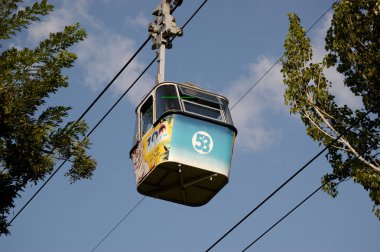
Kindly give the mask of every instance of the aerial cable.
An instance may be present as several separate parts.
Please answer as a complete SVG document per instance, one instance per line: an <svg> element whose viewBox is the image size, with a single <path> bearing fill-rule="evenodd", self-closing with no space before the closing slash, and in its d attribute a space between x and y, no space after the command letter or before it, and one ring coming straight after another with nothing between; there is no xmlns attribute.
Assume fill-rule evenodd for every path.
<svg viewBox="0 0 380 252"><path fill-rule="evenodd" d="M136 209L138 205L140 205L145 198L145 196L144 198L136 204L128 214L119 221L115 227L111 229L111 230L97 245L92 251L93 251L111 234L128 216ZM209 0L205 0L185 23L180 29L184 29L193 18L201 9L207 2ZM97 124L91 132L96 129L96 128L105 118L112 110L117 104L124 96L128 90L127 90L112 107L103 117ZM314 24L310 27L308 31L313 28L318 21L332 8L330 7ZM157 58L157 55L155 58L148 67L149 68L154 62ZM130 87L129 89L138 81L136 80ZM173 11L178 7L176 6ZM274 67L273 65L270 70L268 72ZM263 78L265 77L263 76L259 81ZM174 37L171 41L175 38L176 37ZM144 72L147 70L146 68ZM281 59L277 60L280 61L280 60Z"/></svg>
<svg viewBox="0 0 380 252"><path fill-rule="evenodd" d="M310 194L303 200L298 204L291 210L281 218L274 224L263 233L251 243L243 250L241 251L244 252L248 250L248 249L263 237L269 232L282 221L286 218L294 211L309 199L313 196L329 182L325 182L314 191Z"/></svg>
<svg viewBox="0 0 380 252"><path fill-rule="evenodd" d="M286 214L276 222L269 228L258 237L243 250L241 251L244 252L248 250L248 249L263 237L269 232L276 226L286 218L299 207L303 204L313 196L321 189L330 182L328 181L326 181L308 196L298 204ZM338 185L343 182L344 182L348 181L351 177L348 178L348 179L340 181L336 184ZM352 161L353 162L359 158L359 155Z"/></svg>
<svg viewBox="0 0 380 252"><path fill-rule="evenodd" d="M145 41L129 60L108 84L96 98L87 108L71 127L71 128L75 126L79 121L83 119L85 115L89 112L96 103L103 95L115 81L125 69L147 44L150 38L149 36ZM13 217L8 224L8 226L10 225L27 206L37 195L46 185L49 182L68 160L65 160L49 177L33 195L24 205ZM91 134L87 134L87 136L85 137L87 137ZM65 129L68 126L66 125ZM93 129L92 131L89 133L92 133Z"/></svg>
<svg viewBox="0 0 380 252"><path fill-rule="evenodd" d="M247 214L236 224L231 228L215 242L206 250L206 252L210 251L213 248L228 235L242 223L251 215L264 204L279 191L292 180L307 167L322 154L328 149L333 146L336 142L338 142L340 138L347 134L350 130L360 122L373 111L369 110L366 114L358 119L348 128L341 134L335 138L334 139L334 140L327 145L304 165L284 182L275 190L269 195L260 203Z"/></svg>
<svg viewBox="0 0 380 252"><path fill-rule="evenodd" d="M194 17L204 6L208 1L209 0L205 0L197 9L192 15L185 23L181 28L183 30Z"/></svg>
<svg viewBox="0 0 380 252"><path fill-rule="evenodd" d="M104 236L100 242L90 251L92 252L96 250L101 244L115 229L130 215L143 201L146 197L145 195L128 213L109 231L106 236Z"/></svg>
<svg viewBox="0 0 380 252"><path fill-rule="evenodd" d="M87 135L86 137L89 137L95 130L103 121L112 111L119 103L130 90L140 79L152 65L153 65L157 58L157 55L147 66L143 71L128 88L119 98L104 115L91 130Z"/></svg>
<svg viewBox="0 0 380 252"><path fill-rule="evenodd" d="M85 138L88 138L94 131L103 121L110 113L122 99L145 73L151 66L155 61L157 57L157 55L144 70L123 94L96 124L87 134ZM36 196L46 185L54 176L63 166L67 161L70 161L66 158L59 166L49 177L43 184L33 195L27 202L17 213L11 220L8 224L8 226L10 225L25 208Z"/></svg>
<svg viewBox="0 0 380 252"><path fill-rule="evenodd" d="M183 30L193 18L202 8L207 2L209 0L205 0L198 8L193 14L185 23L181 28ZM323 17L331 8L331 7L321 16L320 16L308 30L307 32L313 28ZM272 70L275 65L274 65L269 69L268 69L266 73L256 82L254 86L264 78L266 74L267 74ZM100 243L101 243L114 231L116 227L114 227L111 231L111 232L106 235L107 236L103 238ZM231 109L239 102L251 91L253 87L240 99L239 100ZM125 219L124 217L116 226L119 226ZM156 57L151 64L157 59L157 55ZM104 116L103 119L100 121L99 121L97 125L105 118ZM275 63L277 64L281 59L281 58ZM176 37L175 35L174 37L170 42ZM110 111L105 115L106 117ZM138 206L140 203L142 202L138 202ZM132 208L134 210L136 206ZM121 97L119 100L120 100L123 98ZM115 105L113 107L117 105L115 103ZM177 8L177 7L178 6L174 7Z"/></svg>
<svg viewBox="0 0 380 252"><path fill-rule="evenodd" d="M92 108L103 95L111 86L126 68L134 59L141 51L146 45L149 41L150 37L148 37L140 47L115 76L95 99L86 109L71 127L71 128L75 126L78 122L82 120L84 117ZM24 205L10 221L8 224L8 227L12 223L25 208L35 197L46 185L54 176L61 168L67 160L65 160L49 177L42 185ZM67 126L66 124L65 129ZM85 136L88 137L89 135Z"/></svg>
<svg viewBox="0 0 380 252"><path fill-rule="evenodd" d="M150 37L150 35L143 43L130 59L128 61L115 76L102 91L97 97L83 113L77 120L74 125L84 118L83 117L88 113L88 112L95 104L101 97L110 87L121 74L126 68L134 59L141 51L146 45L149 41Z"/></svg>
<svg viewBox="0 0 380 252"><path fill-rule="evenodd" d="M125 64L121 69L102 91L95 99L86 109L71 127L71 128L75 126L78 122L82 120L84 117L92 108L103 95L111 86L126 68L134 59L141 51L146 45L149 41L150 37L150 35L139 48ZM24 205L10 221L7 226L9 226L25 208L35 197L46 185L54 176L61 168L67 160L65 160L49 177L42 185ZM65 129L67 126L66 124Z"/></svg>
<svg viewBox="0 0 380 252"><path fill-rule="evenodd" d="M119 71L115 76L95 99L86 109L81 115L74 123L69 129L69 130L85 117L85 116L92 108L97 102L112 85L121 74L142 50L150 40L151 36L149 35L148 37L137 50L132 56ZM64 160L64 161L49 177L42 185L24 205L13 217L8 224L9 227L11 224L26 207L37 195L55 175L62 167L68 160ZM120 101L135 83L142 77L142 73L114 105L87 135L86 139L108 115L113 109ZM173 13L182 2L178 0L179 4L175 5L172 11ZM143 71L144 74L147 70L153 63L150 63L148 68ZM63 128L66 129L68 125Z"/></svg>
<svg viewBox="0 0 380 252"><path fill-rule="evenodd" d="M303 204L309 199L313 196L321 189L330 182L328 181L325 182L308 196L298 204L286 214L282 217L269 228L258 237L243 250L241 251L244 252L246 251L257 242L268 233L281 222L286 218L299 207ZM339 184L343 182L348 181L351 177L350 178L338 182L337 184ZM358 155L352 162L358 159L359 159L360 155Z"/></svg>
<svg viewBox="0 0 380 252"><path fill-rule="evenodd" d="M269 69L267 69L261 77L255 81L251 87L244 93L242 97L238 99L230 109L231 110L247 96L251 91L253 89L266 77L268 73L272 71L275 66L281 61L284 56L284 54L279 58L277 59L275 63L273 63ZM338 0L329 7L314 23L310 26L306 32L306 34L310 32L319 21L326 15L339 0Z"/></svg>
<svg viewBox="0 0 380 252"><path fill-rule="evenodd" d="M114 230L135 210L144 200L147 197L143 197L123 218L111 229L91 251L91 252L95 251L95 249L103 243L105 239L109 237ZM102 122L113 109L121 100L129 90L147 70L154 63L158 57L158 54L145 69L143 72L128 89L117 101L110 109L102 118L90 132L91 133L95 130L98 125ZM206 3L209 0L205 0L197 9L185 23L181 28L183 30ZM172 42L176 36L174 36L171 40L170 42ZM174 11L177 6L172 10Z"/></svg>
<svg viewBox="0 0 380 252"><path fill-rule="evenodd" d="M258 237L243 250L241 251L243 252L247 251L249 248L257 242L268 233L281 222L286 218L299 207L303 204L313 196L321 189L330 182L326 181L314 191L310 194L303 200L293 208L289 211L282 217L269 228ZM338 182L337 184L339 184L346 181L350 179L349 177L349 179ZM353 160L355 160L360 156L358 156Z"/></svg>

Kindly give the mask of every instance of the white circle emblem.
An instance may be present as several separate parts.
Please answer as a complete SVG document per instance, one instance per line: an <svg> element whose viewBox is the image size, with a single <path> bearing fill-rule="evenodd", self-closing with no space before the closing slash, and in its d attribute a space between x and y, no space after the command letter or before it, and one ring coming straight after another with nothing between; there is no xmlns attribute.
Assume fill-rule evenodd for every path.
<svg viewBox="0 0 380 252"><path fill-rule="evenodd" d="M213 140L211 136L206 132L202 131L199 131L195 133L192 138L192 143L194 150L201 154L207 154L211 152L213 148Z"/></svg>

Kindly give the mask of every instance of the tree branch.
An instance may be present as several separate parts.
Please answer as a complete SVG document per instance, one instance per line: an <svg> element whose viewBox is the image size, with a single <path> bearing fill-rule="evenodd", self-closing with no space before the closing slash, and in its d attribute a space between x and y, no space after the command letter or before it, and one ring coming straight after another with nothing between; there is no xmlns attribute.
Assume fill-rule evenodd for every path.
<svg viewBox="0 0 380 252"><path fill-rule="evenodd" d="M371 168L378 172L380 172L380 167L375 165L368 161L360 155L359 154L355 149L356 148L352 147L348 140L346 140L343 136L340 138L340 142L346 145L349 151L351 151L354 155L358 157L359 159L360 160ZM315 104L311 104L315 111L320 117L328 128L337 136L340 134L336 131L336 130L325 117L321 111ZM310 99L310 94L309 95L308 93L307 98Z"/></svg>
<svg viewBox="0 0 380 252"><path fill-rule="evenodd" d="M336 138L335 137L331 135L317 124L306 112L306 110L304 114L302 111L300 113L308 119L309 119L309 120L314 126L315 127L320 131L326 135L328 137L332 139Z"/></svg>

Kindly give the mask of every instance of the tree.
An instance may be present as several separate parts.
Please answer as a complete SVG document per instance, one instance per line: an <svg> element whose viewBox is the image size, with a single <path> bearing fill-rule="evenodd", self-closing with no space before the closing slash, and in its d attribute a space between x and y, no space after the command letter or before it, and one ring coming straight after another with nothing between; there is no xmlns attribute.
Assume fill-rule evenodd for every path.
<svg viewBox="0 0 380 252"><path fill-rule="evenodd" d="M36 48L32 49L27 48L19 49L13 47L4 49L4 41L11 38L34 21L38 21L40 17L46 15L53 10L53 6L42 0L24 8L19 8L20 0L1 0L0 5L0 40L3 41L0 45L0 200L0 234L9 234L7 219L8 214L14 206L14 200L30 181L35 184L53 172L55 163L60 160L66 160L71 162L72 166L66 174L72 183L78 180L91 177L96 166L96 162L86 153L90 143L87 138L82 139L86 132L87 126L84 121L74 122L69 122L63 127L64 121L71 107L57 106L47 107L46 100L61 88L68 87L68 77L62 74L63 69L72 67L76 57L74 53L67 51L69 47L85 38L87 33L77 24L65 27L64 31L50 34L48 38L40 42Z"/></svg>
<svg viewBox="0 0 380 252"><path fill-rule="evenodd" d="M380 164L379 157L380 122L379 118L380 106L380 64L380 0L341 0L333 5L334 14L325 39L326 43L326 54L322 62L312 63L312 49L310 41L300 23L299 17L294 14L289 14L290 24L288 33L284 44L285 52L282 62L282 70L284 83L286 87L285 96L285 104L289 105L291 113L298 114L305 125L307 134L315 141L326 146L332 143L333 139L354 124L353 128L328 150L326 157L332 167L332 172L322 177L322 183L327 183L323 189L334 197L338 194L338 182L351 178L369 192L369 196L374 204L373 211L380 220ZM344 84L357 96L361 97L362 103L361 108L355 110L346 105L338 106L330 89L334 83L329 82L324 75L323 70L330 67L336 67L336 70L344 76Z"/></svg>

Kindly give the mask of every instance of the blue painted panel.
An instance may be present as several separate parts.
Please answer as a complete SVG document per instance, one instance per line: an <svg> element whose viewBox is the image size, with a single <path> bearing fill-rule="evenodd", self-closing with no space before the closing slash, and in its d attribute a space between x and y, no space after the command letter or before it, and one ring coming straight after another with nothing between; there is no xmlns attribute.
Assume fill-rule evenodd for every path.
<svg viewBox="0 0 380 252"><path fill-rule="evenodd" d="M168 160L193 166L228 176L229 174L231 160L235 134L230 128L197 119L179 114L175 114L172 132L171 146Z"/></svg>

